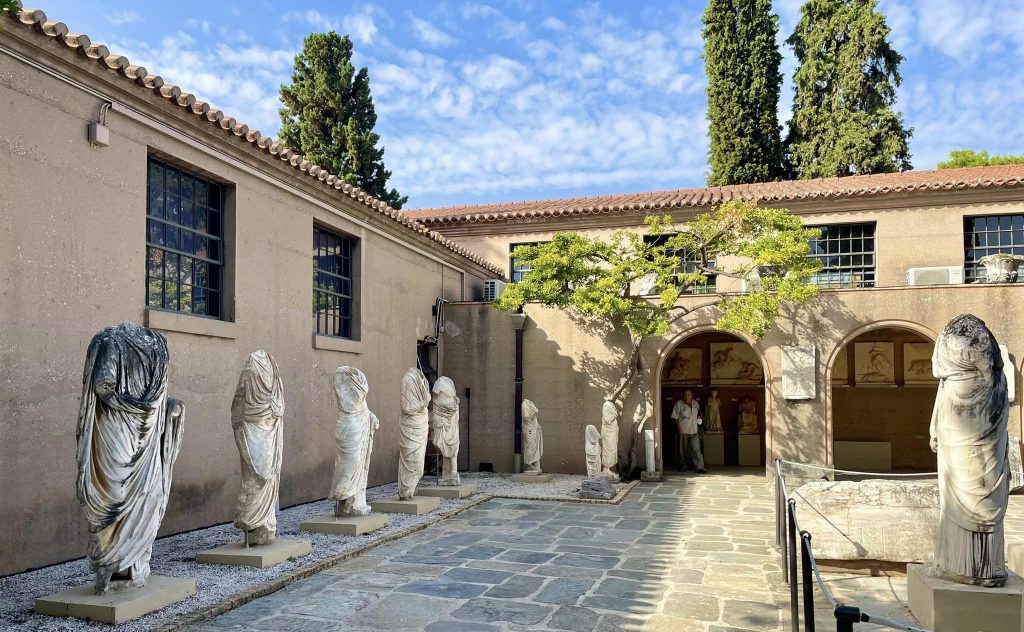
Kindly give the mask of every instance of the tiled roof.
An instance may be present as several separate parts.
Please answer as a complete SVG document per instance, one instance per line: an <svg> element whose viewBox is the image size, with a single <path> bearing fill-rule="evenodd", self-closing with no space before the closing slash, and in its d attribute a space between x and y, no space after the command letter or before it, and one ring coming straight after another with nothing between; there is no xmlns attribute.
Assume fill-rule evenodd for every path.
<svg viewBox="0 0 1024 632"><path fill-rule="evenodd" d="M81 59L96 63L123 81L135 84L139 91L149 91L161 97L168 107L192 114L207 127L208 133L235 139L238 143L251 145L269 157L277 158L293 167L297 178L303 176L317 180L324 186L358 201L410 230L423 235L465 258L499 276L504 276L504 272L483 258L426 227L405 213L397 210L305 159L299 154L278 142L204 102L177 86L166 83L159 75L150 74L146 68L132 64L127 57L110 52L105 45L94 43L86 34L70 32L65 23L49 20L41 9L22 9L9 17L16 25L52 42L77 52Z"/></svg>
<svg viewBox="0 0 1024 632"><path fill-rule="evenodd" d="M997 166L879 174L871 175L774 182L599 196L409 210L407 214L427 225L496 222L518 219L589 215L636 211L657 211L719 204L733 200L744 200L767 203L850 197L859 197L898 192L956 190L1024 186L1024 165Z"/></svg>

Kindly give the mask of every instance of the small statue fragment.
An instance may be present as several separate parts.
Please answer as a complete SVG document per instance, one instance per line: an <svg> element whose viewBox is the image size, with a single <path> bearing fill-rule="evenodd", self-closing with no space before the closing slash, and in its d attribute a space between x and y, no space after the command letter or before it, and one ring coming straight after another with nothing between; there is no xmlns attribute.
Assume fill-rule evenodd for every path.
<svg viewBox="0 0 1024 632"><path fill-rule="evenodd" d="M601 475L602 461L602 457L601 434L593 424L585 426L585 449L587 473L587 478L596 478Z"/></svg>
<svg viewBox="0 0 1024 632"><path fill-rule="evenodd" d="M612 401L606 400L602 407L602 423L601 430L602 450L601 463L603 476L617 480L619 476L610 469L616 466L618 457L617 450L619 434L618 417L618 409Z"/></svg>
<svg viewBox="0 0 1024 632"><path fill-rule="evenodd" d="M538 475L542 473L540 462L543 455L543 433L537 418L538 408L531 400L524 399L521 406L522 416L522 443L524 474L531 475Z"/></svg>

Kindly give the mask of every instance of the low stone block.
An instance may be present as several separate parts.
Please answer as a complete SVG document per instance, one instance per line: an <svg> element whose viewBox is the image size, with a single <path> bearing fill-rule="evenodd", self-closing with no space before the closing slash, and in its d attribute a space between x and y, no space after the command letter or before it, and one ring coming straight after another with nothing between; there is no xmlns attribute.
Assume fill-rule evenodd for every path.
<svg viewBox="0 0 1024 632"><path fill-rule="evenodd" d="M908 606L922 626L935 632L973 631L988 632L1018 632L1024 629L1024 578L1011 571L1007 584L1000 588L988 588L961 584L928 575L928 566L924 564L908 564L907 571Z"/></svg>
<svg viewBox="0 0 1024 632"><path fill-rule="evenodd" d="M725 442L724 434L719 432L706 432L703 437L704 445L704 461L706 465L725 465Z"/></svg>
<svg viewBox="0 0 1024 632"><path fill-rule="evenodd" d="M536 483L540 484L549 482L553 479L553 474L541 474L537 475L523 474L514 474L511 478L512 482L521 483Z"/></svg>
<svg viewBox="0 0 1024 632"><path fill-rule="evenodd" d="M276 538L272 542L264 545L246 547L245 542L237 542L198 553L196 559L199 563L266 568L273 566L292 558L298 558L311 552L311 541L305 539L283 538Z"/></svg>
<svg viewBox="0 0 1024 632"><path fill-rule="evenodd" d="M761 465L761 458L760 451L761 439L760 435L753 435L743 434L739 436L739 455L738 459L739 465Z"/></svg>
<svg viewBox="0 0 1024 632"><path fill-rule="evenodd" d="M662 480L663 476L662 472L658 471L653 472L641 471L641 481L646 482L657 482Z"/></svg>
<svg viewBox="0 0 1024 632"><path fill-rule="evenodd" d="M417 494L423 496L453 499L460 499L470 497L478 492L478 488L476 484L468 483L464 483L457 486L439 486L419 488Z"/></svg>
<svg viewBox="0 0 1024 632"><path fill-rule="evenodd" d="M611 483L604 479L586 479L581 483L580 498L587 499L610 500L615 497L615 490Z"/></svg>
<svg viewBox="0 0 1024 632"><path fill-rule="evenodd" d="M377 500L370 502L370 506L374 512L387 513L400 513L416 515L421 515L434 511L440 507L440 501L439 497L421 496L417 495L408 500L402 500L397 497Z"/></svg>
<svg viewBox="0 0 1024 632"><path fill-rule="evenodd" d="M299 529L304 531L337 535L361 535L388 526L388 516L372 513L365 516L352 516L338 517L331 514L315 517L303 522Z"/></svg>
<svg viewBox="0 0 1024 632"><path fill-rule="evenodd" d="M938 491L936 483L923 481L866 480L860 482L846 481L840 482L818 481L804 484L793 493L801 527L813 534L815 556L820 559L839 560L874 560L896 562L927 562L932 559L938 530Z"/></svg>
<svg viewBox="0 0 1024 632"><path fill-rule="evenodd" d="M151 575L144 587L128 591L96 595L92 584L77 587L37 599L35 605L35 612L45 615L83 619L110 624L119 624L145 615L183 600L194 594L196 590L195 580L182 578Z"/></svg>

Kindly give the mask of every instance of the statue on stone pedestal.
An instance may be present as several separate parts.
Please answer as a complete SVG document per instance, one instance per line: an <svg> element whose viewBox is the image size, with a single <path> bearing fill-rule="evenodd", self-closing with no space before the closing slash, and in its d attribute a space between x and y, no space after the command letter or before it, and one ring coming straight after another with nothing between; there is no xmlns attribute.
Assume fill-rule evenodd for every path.
<svg viewBox="0 0 1024 632"><path fill-rule="evenodd" d="M752 398L746 397L740 403L737 421L738 429L739 434L759 434L757 423L756 404Z"/></svg>
<svg viewBox="0 0 1024 632"><path fill-rule="evenodd" d="M283 385L277 365L272 356L264 350L251 353L243 366L231 407L231 423L241 462L241 481L234 526L244 532L247 546L271 543L276 535L276 511L279 489L283 444Z"/></svg>
<svg viewBox="0 0 1024 632"><path fill-rule="evenodd" d="M617 465L617 450L619 434L618 419L618 410L613 402L607 400L603 403L602 412L602 424L601 428L602 450L601 463L603 476L618 479L617 475L610 469Z"/></svg>
<svg viewBox="0 0 1024 632"><path fill-rule="evenodd" d="M95 593L100 594L143 587L149 577L152 546L165 511L171 484L173 466L181 446L184 421L184 404L167 396L169 354L164 336L138 325L123 323L106 329L94 336L88 349L83 378L83 389L77 427L77 495L84 509L90 535L88 553L92 567L96 574Z"/></svg>
<svg viewBox="0 0 1024 632"><path fill-rule="evenodd" d="M587 472L587 478L596 478L601 474L602 460L601 434L594 425L587 425L585 429L585 449Z"/></svg>
<svg viewBox="0 0 1024 632"><path fill-rule="evenodd" d="M336 369L334 384L338 410L335 433L336 453L334 474L329 499L336 502L335 516L363 516L370 514L370 508L366 501L366 487L375 430L379 428L378 418L367 408L366 399L368 385L365 375L356 368L345 366Z"/></svg>
<svg viewBox="0 0 1024 632"><path fill-rule="evenodd" d="M459 398L457 397L454 384L450 378L443 376L434 383L430 419L432 441L442 458L442 474L438 481L439 486L458 486L460 482L457 466L458 453L460 445L459 424Z"/></svg>
<svg viewBox="0 0 1024 632"><path fill-rule="evenodd" d="M426 445L429 430L428 409L430 401L430 386L422 372L417 368L409 368L402 381L401 392L400 453L398 477L398 497L402 500L409 500L414 496L417 485L423 474Z"/></svg>
<svg viewBox="0 0 1024 632"><path fill-rule="evenodd" d="M933 374L940 380L930 427L931 447L938 455L940 510L938 542L931 570L933 575L961 583L991 587L1003 586L1007 579L1003 523L1008 501L1009 476L1007 450L1008 397L999 348L994 337L982 321L973 315L959 315L947 324L936 343L932 358Z"/></svg>
<svg viewBox="0 0 1024 632"><path fill-rule="evenodd" d="M706 419L706 432L711 432L718 433L723 431L720 412L721 402L717 395L718 390L713 390L707 402L705 415Z"/></svg>
<svg viewBox="0 0 1024 632"><path fill-rule="evenodd" d="M537 475L542 473L540 462L543 455L543 438L542 429L537 419L538 408L531 400L524 399L521 406L522 418L522 428L521 441L523 454L524 474L530 474Z"/></svg>

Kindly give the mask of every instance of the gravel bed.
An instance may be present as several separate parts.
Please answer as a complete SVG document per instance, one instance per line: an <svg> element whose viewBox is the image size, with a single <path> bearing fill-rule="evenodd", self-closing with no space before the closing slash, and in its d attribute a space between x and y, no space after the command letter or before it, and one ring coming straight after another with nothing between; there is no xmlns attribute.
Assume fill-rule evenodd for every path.
<svg viewBox="0 0 1024 632"><path fill-rule="evenodd" d="M94 578L87 559L83 558L16 575L0 578L0 629L23 631L59 631L92 630L142 631L166 624L180 615L215 605L236 594L250 590L286 574L431 520L439 515L475 502L481 498L477 496L458 500L441 499L441 509L424 515L389 514L389 527L362 536L340 536L303 532L299 534L299 525L310 517L333 513L333 502L324 500L284 509L278 513L278 536L298 536L312 540L311 554L266 569L232 566L200 564L194 560L198 552L240 540L240 532L229 523L158 539L154 544L151 566L153 574L196 578L196 594L183 601L151 614L117 626L34 614L32 609L36 598L92 582ZM481 493L504 497L561 500L577 500L583 476L558 474L548 483L513 483L508 474L473 473L461 475L463 482L476 482ZM367 496L370 500L397 495L397 483L391 483L367 489ZM434 485L434 478L425 475L420 486ZM617 484L617 492L625 486Z"/></svg>

